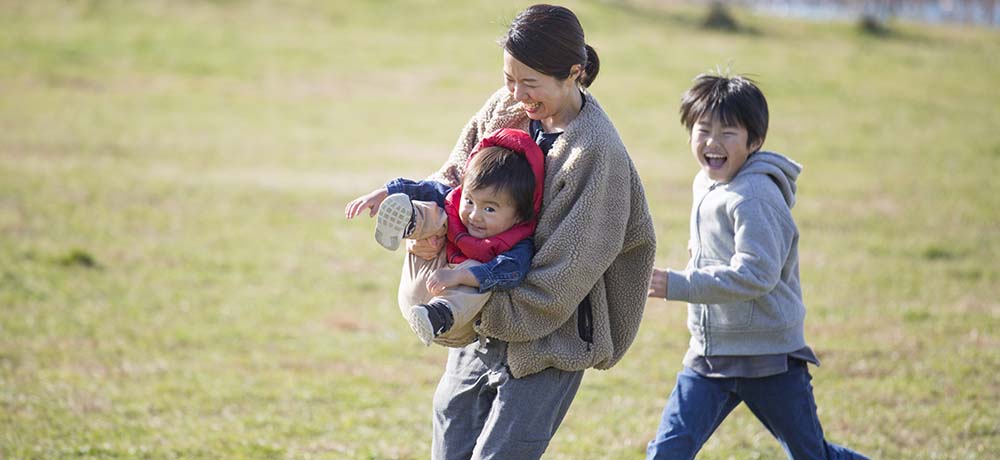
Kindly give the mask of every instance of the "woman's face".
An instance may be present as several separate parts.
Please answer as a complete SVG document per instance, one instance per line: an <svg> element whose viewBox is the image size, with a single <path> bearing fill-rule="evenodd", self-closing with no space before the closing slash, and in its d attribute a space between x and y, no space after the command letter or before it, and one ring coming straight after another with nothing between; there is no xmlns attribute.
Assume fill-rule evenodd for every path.
<svg viewBox="0 0 1000 460"><path fill-rule="evenodd" d="M541 73L524 64L505 51L504 56L504 73L507 88L530 119L542 121L545 126L560 125L562 121L574 118L579 108L579 104L574 104L579 98L576 80L580 73L580 65L574 66L568 78L561 80Z"/></svg>

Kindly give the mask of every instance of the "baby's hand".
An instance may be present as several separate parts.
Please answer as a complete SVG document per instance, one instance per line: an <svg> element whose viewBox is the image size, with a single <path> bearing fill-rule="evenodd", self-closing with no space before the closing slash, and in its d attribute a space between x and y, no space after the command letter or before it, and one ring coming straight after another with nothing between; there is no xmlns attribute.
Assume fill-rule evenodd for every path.
<svg viewBox="0 0 1000 460"><path fill-rule="evenodd" d="M663 269L654 268L650 278L650 284L647 295L649 297L654 297L664 299L666 298L668 290L668 279L667 270Z"/></svg>
<svg viewBox="0 0 1000 460"><path fill-rule="evenodd" d="M447 288L460 285L459 272L448 268L439 268L431 274L426 282L426 286L429 293L436 296L441 294Z"/></svg>
<svg viewBox="0 0 1000 460"><path fill-rule="evenodd" d="M378 210L380 205L388 195L388 191L384 188L379 188L367 194L357 198L348 203L345 209L345 215L347 219L352 219L366 209L370 209L370 216L375 216Z"/></svg>

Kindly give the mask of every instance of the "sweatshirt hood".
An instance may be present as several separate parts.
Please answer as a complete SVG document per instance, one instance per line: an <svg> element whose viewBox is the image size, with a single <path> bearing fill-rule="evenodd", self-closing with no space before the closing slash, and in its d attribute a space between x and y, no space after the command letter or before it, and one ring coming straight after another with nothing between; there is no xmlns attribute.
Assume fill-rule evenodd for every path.
<svg viewBox="0 0 1000 460"><path fill-rule="evenodd" d="M483 138L470 154L466 162L466 168L476 154L484 148L495 146L499 146L520 154L526 158L532 170L535 180L535 190L533 196L533 206L536 217L540 213L544 188L544 182L545 174L544 170L545 158L544 154L529 133L520 129L502 128Z"/></svg>
<svg viewBox="0 0 1000 460"><path fill-rule="evenodd" d="M778 187L788 206L791 208L795 205L796 180L802 170L802 166L785 156L774 152L764 151L759 151L750 155L736 177L753 174L760 174L768 176Z"/></svg>
<svg viewBox="0 0 1000 460"><path fill-rule="evenodd" d="M535 190L533 196L533 205L535 217L527 221L520 222L503 232L486 238L477 238L470 235L459 214L462 185L454 188L445 198L445 210L448 215L447 234L447 259L449 263L460 263L469 258L485 263L511 248L520 240L531 237L535 230L540 213L544 188L544 168L545 158L540 148L529 134L521 129L503 128L483 138L470 154L466 164L482 149L493 146L498 146L506 148L524 156L531 167L535 180Z"/></svg>

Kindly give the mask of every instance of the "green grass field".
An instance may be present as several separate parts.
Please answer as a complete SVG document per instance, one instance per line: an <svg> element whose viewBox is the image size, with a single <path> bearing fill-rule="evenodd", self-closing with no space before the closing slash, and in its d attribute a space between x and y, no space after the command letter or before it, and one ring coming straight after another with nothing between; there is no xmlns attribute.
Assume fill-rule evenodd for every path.
<svg viewBox="0 0 1000 460"><path fill-rule="evenodd" d="M420 346L394 305L402 253L387 253L373 242L371 220L344 221L344 203L396 176L424 177L442 164L463 124L502 82L499 38L514 15L530 2L177 0L0 1L0 459L427 459L431 399L447 350ZM719 66L754 75L770 98L772 119L766 148L787 153L805 165L795 215L800 227L808 339L824 363L813 371L819 412L829 439L882 459L1000 459L1000 189L995 175L1000 172L1000 31L895 24L888 38L865 37L850 23L810 23L738 14L748 33L705 32L697 26L702 10L633 1L571 1L603 63L593 91L614 120L643 177L658 231L658 266L684 265L691 176L697 171L675 112L680 95L696 74ZM650 300L640 334L626 358L611 371L590 371L546 459L642 459L688 340L684 304ZM704 459L784 458L779 446L745 408L739 408L701 451Z"/></svg>

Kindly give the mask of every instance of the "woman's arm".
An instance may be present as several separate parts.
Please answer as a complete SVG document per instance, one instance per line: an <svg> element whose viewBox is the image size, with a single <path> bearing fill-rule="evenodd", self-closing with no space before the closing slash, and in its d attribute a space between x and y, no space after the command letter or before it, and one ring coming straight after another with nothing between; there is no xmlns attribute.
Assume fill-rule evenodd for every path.
<svg viewBox="0 0 1000 460"><path fill-rule="evenodd" d="M523 283L514 290L495 292L482 311L480 330L485 335L508 341L527 341L546 336L564 324L574 313L580 303L621 253L632 248L624 247L632 206L630 193L634 169L623 151L592 151L578 152L561 166L567 171L556 176L555 183L545 185L557 190L546 205L536 235L537 250L530 269Z"/></svg>

